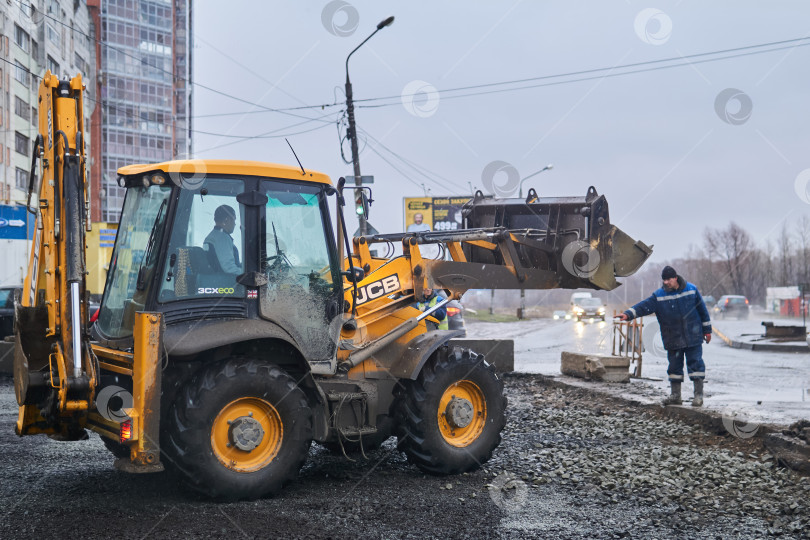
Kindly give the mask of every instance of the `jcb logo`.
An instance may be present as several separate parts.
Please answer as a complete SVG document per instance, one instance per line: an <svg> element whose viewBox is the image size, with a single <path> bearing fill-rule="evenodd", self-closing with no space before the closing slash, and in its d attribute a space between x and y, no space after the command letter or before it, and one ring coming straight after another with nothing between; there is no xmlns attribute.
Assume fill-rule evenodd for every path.
<svg viewBox="0 0 810 540"><path fill-rule="evenodd" d="M197 294L234 294L235 291L234 288L198 288Z"/></svg>
<svg viewBox="0 0 810 540"><path fill-rule="evenodd" d="M358 288L357 293L357 298L356 302L358 306L366 302L397 291L400 287L400 283L396 274L395 274Z"/></svg>

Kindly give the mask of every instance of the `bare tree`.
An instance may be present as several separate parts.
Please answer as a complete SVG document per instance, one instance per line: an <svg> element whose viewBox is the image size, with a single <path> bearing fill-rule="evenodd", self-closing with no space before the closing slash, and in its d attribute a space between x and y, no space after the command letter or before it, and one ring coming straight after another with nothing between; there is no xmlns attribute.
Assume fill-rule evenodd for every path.
<svg viewBox="0 0 810 540"><path fill-rule="evenodd" d="M770 239L766 239L762 252L763 256L762 267L763 272L766 277L766 286L774 286L774 274L775 266L773 261L775 248L773 243Z"/></svg>
<svg viewBox="0 0 810 540"><path fill-rule="evenodd" d="M796 235L798 242L798 258L799 268L797 274L797 281L800 283L807 283L810 276L810 217L803 214L796 224Z"/></svg>
<svg viewBox="0 0 810 540"><path fill-rule="evenodd" d="M688 249L686 258L678 263L678 268L683 267L682 275L689 281L694 283L699 289L703 296L712 296L717 298L726 292L716 275L715 264L707 252L694 245L690 245Z"/></svg>
<svg viewBox="0 0 810 540"><path fill-rule="evenodd" d="M793 280L793 259L791 251L793 242L788 232L787 222L783 222L783 225L777 243L779 266L778 271L779 281L778 285L783 286L789 286Z"/></svg>
<svg viewBox="0 0 810 540"><path fill-rule="evenodd" d="M722 273L720 281L728 284L732 294L740 294L748 288L745 278L749 272L748 266L752 263L750 259L753 254L754 244L750 234L732 221L726 229L715 230L707 228L704 233L704 243L710 256L717 257Z"/></svg>

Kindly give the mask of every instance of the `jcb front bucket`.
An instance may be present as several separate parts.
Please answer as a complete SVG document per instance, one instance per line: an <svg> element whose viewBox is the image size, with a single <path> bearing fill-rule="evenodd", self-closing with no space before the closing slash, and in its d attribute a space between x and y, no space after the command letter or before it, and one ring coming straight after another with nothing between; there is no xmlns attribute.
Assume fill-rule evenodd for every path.
<svg viewBox="0 0 810 540"><path fill-rule="evenodd" d="M478 193L463 209L464 229L495 228L506 229L515 245L515 259L512 263L531 275L536 270L546 277L543 286L524 284L520 288L589 288L611 290L619 285L615 278L632 275L652 253L652 247L634 239L610 223L606 197L597 194L595 188L590 187L585 197L559 197L539 198L533 188L525 200L495 198ZM467 261L498 265L508 264L503 259L502 250L494 250L480 245L464 244L464 251Z"/></svg>

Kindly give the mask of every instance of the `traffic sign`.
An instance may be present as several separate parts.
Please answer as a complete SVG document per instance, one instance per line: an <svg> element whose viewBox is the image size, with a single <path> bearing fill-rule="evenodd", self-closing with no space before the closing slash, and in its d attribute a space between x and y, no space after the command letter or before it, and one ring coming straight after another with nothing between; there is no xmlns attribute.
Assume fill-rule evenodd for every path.
<svg viewBox="0 0 810 540"><path fill-rule="evenodd" d="M370 184L374 183L374 175L363 175L359 177L361 185ZM348 186L350 184L356 185L356 176L345 176L346 181Z"/></svg>

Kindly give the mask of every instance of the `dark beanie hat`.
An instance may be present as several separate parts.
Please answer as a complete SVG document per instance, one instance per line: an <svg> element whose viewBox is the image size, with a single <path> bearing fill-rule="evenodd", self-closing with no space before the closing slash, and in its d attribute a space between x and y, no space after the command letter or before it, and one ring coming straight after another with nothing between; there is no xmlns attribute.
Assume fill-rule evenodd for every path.
<svg viewBox="0 0 810 540"><path fill-rule="evenodd" d="M662 271L662 279L664 280L673 278L677 277L677 272L670 266L665 266Z"/></svg>

